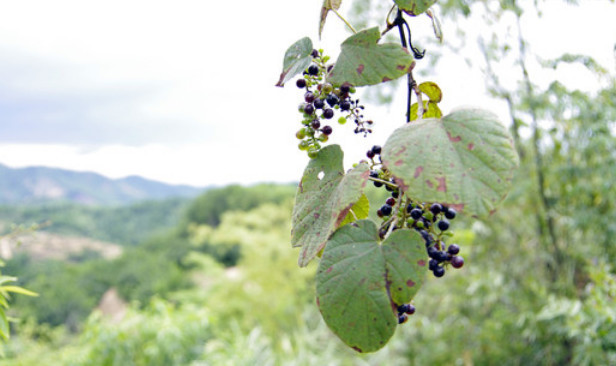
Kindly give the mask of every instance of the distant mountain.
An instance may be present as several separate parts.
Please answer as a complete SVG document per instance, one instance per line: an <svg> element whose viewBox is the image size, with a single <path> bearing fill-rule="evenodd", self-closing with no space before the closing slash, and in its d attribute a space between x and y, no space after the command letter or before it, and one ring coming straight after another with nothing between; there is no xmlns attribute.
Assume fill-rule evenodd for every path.
<svg viewBox="0 0 616 366"><path fill-rule="evenodd" d="M53 202L69 202L92 205L108 205L123 204L146 200L154 200L175 197L195 197L205 189L183 185L171 185L135 176L119 179L111 179L95 173L70 171L62 169L42 167L31 167L14 169L0 164L0 204L31 204Z"/></svg>

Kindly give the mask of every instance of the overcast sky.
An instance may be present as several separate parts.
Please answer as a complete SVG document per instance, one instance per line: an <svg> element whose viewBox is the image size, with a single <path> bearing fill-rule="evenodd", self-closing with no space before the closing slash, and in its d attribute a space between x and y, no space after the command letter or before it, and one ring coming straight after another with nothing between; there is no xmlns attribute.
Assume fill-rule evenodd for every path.
<svg viewBox="0 0 616 366"><path fill-rule="evenodd" d="M307 161L305 154L297 149L294 135L299 126L300 117L296 110L302 94L292 85L283 89L274 87L281 69L284 50L303 35L317 40L317 23L321 0L219 1L138 1L0 0L0 163L15 167L38 165L93 171L112 177L138 175L167 182L202 186L271 181L285 182L298 180ZM549 57L566 51L591 53L613 71L613 48L616 41L616 5L607 5L607 1L588 0L580 8L560 6L547 13L548 19L528 22L527 28L533 35L534 52L541 51ZM476 71L460 72L465 65L458 59L445 55L441 69L455 69L455 74L444 72L431 78L440 84L446 94L442 105L445 112L456 105L484 104L483 83ZM335 126L331 140L354 145L347 152L348 161L357 161L372 143L383 143L389 132L401 124L404 97L397 106L372 108L365 113L376 119L378 132L365 141L352 135L350 126ZM319 43L330 54L336 54L341 40L349 35L333 15L325 28L324 37L328 41ZM414 19L414 40L432 36L427 16ZM502 112L502 106L495 105L496 113ZM571 77L572 82L586 77Z"/></svg>

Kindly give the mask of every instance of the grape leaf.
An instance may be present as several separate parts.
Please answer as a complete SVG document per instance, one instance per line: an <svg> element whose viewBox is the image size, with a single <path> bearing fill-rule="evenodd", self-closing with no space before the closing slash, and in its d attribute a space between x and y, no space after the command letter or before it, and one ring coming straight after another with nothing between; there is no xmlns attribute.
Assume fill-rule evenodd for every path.
<svg viewBox="0 0 616 366"><path fill-rule="evenodd" d="M380 246L376 224L369 220L360 220L355 223L341 227L332 237L325 248L316 276L317 303L326 323L341 340L358 352L373 352L383 347L394 333L397 325L397 306L410 301L422 284L425 276L425 247L419 233L406 229L394 231Z"/></svg>
<svg viewBox="0 0 616 366"><path fill-rule="evenodd" d="M407 74L414 59L406 49L395 43L378 44L380 33L377 26L360 32L346 39L341 46L341 52L333 68L328 77L328 81L337 85L348 82L355 86L373 85L395 79Z"/></svg>
<svg viewBox="0 0 616 366"><path fill-rule="evenodd" d="M345 218L339 226L342 226L360 219L366 219L369 214L369 206L370 208L369 200L364 193L360 198L351 208Z"/></svg>
<svg viewBox="0 0 616 366"><path fill-rule="evenodd" d="M431 102L439 103L442 99L442 93L440 88L436 83L428 81L429 82L424 82L420 84L419 84L418 88L422 93L426 94Z"/></svg>
<svg viewBox="0 0 616 366"><path fill-rule="evenodd" d="M298 262L301 268L307 265L325 245L329 237L340 225L351 208L361 198L369 176L369 169L366 163L360 164L348 173L344 174L343 163L343 154L341 148L337 145L330 145L320 150L316 158L310 161L304 172L298 188L292 218L292 234L291 242L294 247L302 246Z"/></svg>
<svg viewBox="0 0 616 366"><path fill-rule="evenodd" d="M283 62L283 70L277 83L276 86L282 87L288 81L298 74L303 72L311 63L311 53L313 49L313 45L311 39L307 37L304 37L296 42L288 48L285 54Z"/></svg>
<svg viewBox="0 0 616 366"><path fill-rule="evenodd" d="M342 0L324 0L323 5L321 11L319 26L319 40L321 37L322 32L326 19L326 18L330 10L336 10L336 11L340 8Z"/></svg>
<svg viewBox="0 0 616 366"><path fill-rule="evenodd" d="M443 115L441 111L437 104L433 102L429 102L424 100L423 103L423 113L422 118L439 118ZM411 116L410 120L413 121L418 119L418 104L414 102L411 106L410 112Z"/></svg>
<svg viewBox="0 0 616 366"><path fill-rule="evenodd" d="M384 145L382 155L383 163L397 179L397 183L414 198L427 202L439 202L481 217L491 214L495 208L505 197L510 188L514 172L518 165L518 157L508 131L491 112L475 109L464 109L453 112L441 119L426 119L408 124L395 130Z"/></svg>
<svg viewBox="0 0 616 366"><path fill-rule="evenodd" d="M438 0L394 0L394 3L402 10L407 14L415 16L420 14L424 12Z"/></svg>

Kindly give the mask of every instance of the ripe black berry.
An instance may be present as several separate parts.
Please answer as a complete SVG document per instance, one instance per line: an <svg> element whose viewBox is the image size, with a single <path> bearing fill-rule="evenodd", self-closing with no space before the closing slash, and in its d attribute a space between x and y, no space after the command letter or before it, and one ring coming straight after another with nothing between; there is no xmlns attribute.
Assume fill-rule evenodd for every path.
<svg viewBox="0 0 616 366"><path fill-rule="evenodd" d="M417 220L422 217L422 215L423 213L421 209L415 208L411 210L410 215L413 219Z"/></svg>
<svg viewBox="0 0 616 366"><path fill-rule="evenodd" d="M445 270L444 267L437 266L433 271L434 276L437 277L441 277L445 274Z"/></svg>
<svg viewBox="0 0 616 366"><path fill-rule="evenodd" d="M460 249L460 247L456 244L450 244L448 248L448 253L452 255L455 255L459 253Z"/></svg>
<svg viewBox="0 0 616 366"><path fill-rule="evenodd" d="M311 127L316 130L320 128L320 121L317 119L316 119L311 122Z"/></svg>
<svg viewBox="0 0 616 366"><path fill-rule="evenodd" d="M415 306L411 304L408 304L408 309L406 311L407 314L410 315L414 314L416 310Z"/></svg>
<svg viewBox="0 0 616 366"><path fill-rule="evenodd" d="M378 188L383 186L383 183L379 181L375 181L373 182L374 186Z"/></svg>
<svg viewBox="0 0 616 366"><path fill-rule="evenodd" d="M445 212L445 217L450 220L455 218L456 216L456 212L455 210L451 208L447 208L447 210Z"/></svg>
<svg viewBox="0 0 616 366"><path fill-rule="evenodd" d="M431 205L430 210L434 215L436 215L440 213L442 210L443 208L439 203L435 203Z"/></svg>
<svg viewBox="0 0 616 366"><path fill-rule="evenodd" d="M310 65L308 68L308 74L313 75L313 76L318 74L319 72L319 67L315 65Z"/></svg>
<svg viewBox="0 0 616 366"><path fill-rule="evenodd" d="M333 131L331 127L332 126L327 125L325 126L321 129L321 132L326 135L330 135Z"/></svg>
<svg viewBox="0 0 616 366"><path fill-rule="evenodd" d="M384 204L380 209L383 215L388 216L392 213L392 206L388 205L389 204Z"/></svg>
<svg viewBox="0 0 616 366"><path fill-rule="evenodd" d="M391 205L389 206L394 206L396 202L397 201L393 198L389 198L386 200L386 204Z"/></svg>
<svg viewBox="0 0 616 366"><path fill-rule="evenodd" d="M446 231L449 227L450 225L448 220L444 219L438 222L438 228L442 231Z"/></svg>
<svg viewBox="0 0 616 366"><path fill-rule="evenodd" d="M379 154L380 154L382 149L381 146L378 145L374 145L371 149L374 153L378 155Z"/></svg>
<svg viewBox="0 0 616 366"><path fill-rule="evenodd" d="M315 109L313 105L311 104L306 104L304 107L304 113L309 114L307 115L312 115L314 113Z"/></svg>
<svg viewBox="0 0 616 366"><path fill-rule="evenodd" d="M350 84L346 83L340 87L340 90L342 94L346 94L350 92Z"/></svg>
<svg viewBox="0 0 616 366"><path fill-rule="evenodd" d="M408 316L404 313L398 316L398 323L401 324L405 323L408 319Z"/></svg>
<svg viewBox="0 0 616 366"><path fill-rule="evenodd" d="M296 86L301 89L302 88L306 87L306 80L302 78L301 78L296 81Z"/></svg>
<svg viewBox="0 0 616 366"><path fill-rule="evenodd" d="M375 155L374 154L370 149L369 151L367 151L366 155L369 159L373 159Z"/></svg>
<svg viewBox="0 0 616 366"><path fill-rule="evenodd" d="M325 103L322 99L315 99L313 104L316 109L322 109L324 107Z"/></svg>
<svg viewBox="0 0 616 366"><path fill-rule="evenodd" d="M410 205L409 203L406 209L408 214L409 213L410 213L414 207L414 206L411 202Z"/></svg>
<svg viewBox="0 0 616 366"><path fill-rule="evenodd" d="M308 103L311 103L316 100L314 99L316 98L314 94L311 92L309 91L304 94L304 98L307 104Z"/></svg>
<svg viewBox="0 0 616 366"><path fill-rule="evenodd" d="M326 98L327 103L332 107L333 107L339 103L339 98L334 94L329 94Z"/></svg>
<svg viewBox="0 0 616 366"><path fill-rule="evenodd" d="M331 119L334 115L334 110L328 108L323 110L323 117L327 119Z"/></svg>
<svg viewBox="0 0 616 366"><path fill-rule="evenodd" d="M346 111L350 110L351 106L351 104L350 102L345 100L346 101L341 102L340 104L340 108L342 111Z"/></svg>
<svg viewBox="0 0 616 366"><path fill-rule="evenodd" d="M461 268L464 264L464 259L460 256L455 256L451 259L451 263L454 268Z"/></svg>
<svg viewBox="0 0 616 366"><path fill-rule="evenodd" d="M311 56L314 58L319 57L319 51L315 49L313 49L311 53Z"/></svg>
<svg viewBox="0 0 616 366"><path fill-rule="evenodd" d="M370 173L370 177L373 178L378 178L379 174L377 171L371 170Z"/></svg>
<svg viewBox="0 0 616 366"><path fill-rule="evenodd" d="M436 260L432 259L430 259L429 264L429 270L433 271L438 265L438 262Z"/></svg>

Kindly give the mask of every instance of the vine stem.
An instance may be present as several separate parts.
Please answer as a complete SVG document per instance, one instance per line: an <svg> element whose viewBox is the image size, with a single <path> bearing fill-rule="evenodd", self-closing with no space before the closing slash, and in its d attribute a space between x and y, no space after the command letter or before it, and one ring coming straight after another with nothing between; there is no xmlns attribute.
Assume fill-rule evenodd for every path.
<svg viewBox="0 0 616 366"><path fill-rule="evenodd" d="M357 32L349 22L340 14L334 9L329 9L334 12L346 25L354 34L357 34Z"/></svg>

